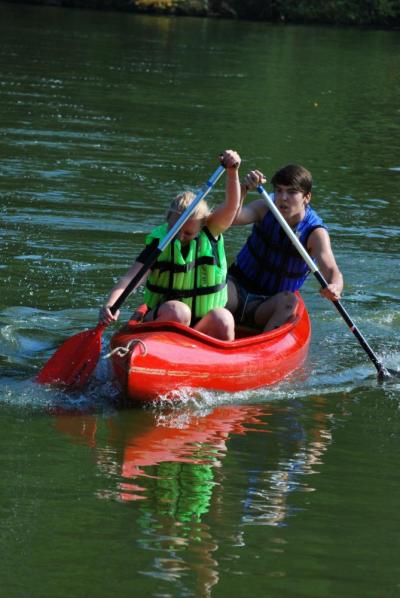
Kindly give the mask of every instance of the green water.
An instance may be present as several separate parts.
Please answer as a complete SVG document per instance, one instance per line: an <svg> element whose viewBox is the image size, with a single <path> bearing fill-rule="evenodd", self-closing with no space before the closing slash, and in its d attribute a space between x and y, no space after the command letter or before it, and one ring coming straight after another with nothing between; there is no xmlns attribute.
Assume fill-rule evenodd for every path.
<svg viewBox="0 0 400 598"><path fill-rule="evenodd" d="M385 364L400 370L399 261L400 50L398 32L274 26L258 23L132 15L0 4L0 196L1 200L0 399L2 474L0 486L1 594L8 597L131 596L316 596L397 596L400 590L399 543L399 383L377 384L374 367L330 304L319 296L316 281L310 279L303 292L314 325L309 359L301 371L276 387L234 395L204 393L194 402L183 391L175 409L116 410L105 359L101 361L96 382L83 392L67 395L33 384L32 378L58 345L73 334L95 324L99 307L112 285L140 252L147 231L162 221L170 198L183 188L199 187L216 168L219 151L231 147L242 153L242 173L257 166L270 176L281 165L297 161L312 170L315 179L314 206L329 225L334 249L346 282L343 302ZM232 258L248 232L239 228L226 233L227 254ZM123 306L123 319L141 299L137 294ZM224 197L221 182L209 198L216 204Z"/></svg>

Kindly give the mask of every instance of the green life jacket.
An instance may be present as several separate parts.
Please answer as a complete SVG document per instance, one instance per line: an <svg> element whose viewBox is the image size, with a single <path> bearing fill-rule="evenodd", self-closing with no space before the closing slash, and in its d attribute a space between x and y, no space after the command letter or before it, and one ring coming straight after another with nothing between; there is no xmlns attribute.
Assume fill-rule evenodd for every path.
<svg viewBox="0 0 400 598"><path fill-rule="evenodd" d="M227 301L227 288L226 284L227 266L222 234L214 243L210 232L206 228L201 230L198 236L190 242L188 252L184 259L181 249L181 242L175 238L160 255L152 268L145 287L144 299L149 308L153 309L159 304L172 299L181 301L191 308L193 321L204 316L213 308L224 307ZM146 239L146 244L150 244L155 239L163 238L167 233L168 226L166 223L154 229Z"/></svg>

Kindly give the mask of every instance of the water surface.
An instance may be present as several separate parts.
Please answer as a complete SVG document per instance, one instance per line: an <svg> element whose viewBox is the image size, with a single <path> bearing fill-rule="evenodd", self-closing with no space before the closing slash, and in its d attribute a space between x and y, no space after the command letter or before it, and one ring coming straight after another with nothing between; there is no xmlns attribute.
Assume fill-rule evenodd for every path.
<svg viewBox="0 0 400 598"><path fill-rule="evenodd" d="M231 147L242 153L242 173L257 166L269 177L281 166L294 161L309 167L315 178L313 204L329 226L335 252L346 281L344 303L386 366L400 369L398 252L399 126L400 57L398 33L184 18L156 17L0 4L0 128L1 186L0 407L3 474L0 489L3 592L9 597L132 594L158 596L332 596L395 596L399 590L398 547L399 385L377 383L374 367L330 304L319 296L317 281L309 280L303 292L314 326L309 358L303 369L273 388L232 395L205 393L191 401L183 391L176 409L117 410L103 359L96 381L84 392L67 395L32 383L35 373L63 340L96 323L98 310L112 285L141 251L146 233L162 221L170 198L182 189L199 187L216 168L219 151ZM248 232L240 227L226 233L227 252L232 259ZM123 306L123 319L141 300L137 294ZM215 205L223 199L223 181L209 197Z"/></svg>

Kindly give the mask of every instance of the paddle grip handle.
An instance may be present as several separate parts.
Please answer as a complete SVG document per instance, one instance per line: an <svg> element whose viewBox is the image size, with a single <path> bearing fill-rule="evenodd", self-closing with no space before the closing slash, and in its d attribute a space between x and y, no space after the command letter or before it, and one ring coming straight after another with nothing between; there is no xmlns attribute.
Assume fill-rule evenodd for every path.
<svg viewBox="0 0 400 598"><path fill-rule="evenodd" d="M220 161L221 161L221 165L225 168L226 168L226 166L223 159L223 155L222 151L219 155ZM233 168L238 169L239 167L239 162L235 162L233 165Z"/></svg>

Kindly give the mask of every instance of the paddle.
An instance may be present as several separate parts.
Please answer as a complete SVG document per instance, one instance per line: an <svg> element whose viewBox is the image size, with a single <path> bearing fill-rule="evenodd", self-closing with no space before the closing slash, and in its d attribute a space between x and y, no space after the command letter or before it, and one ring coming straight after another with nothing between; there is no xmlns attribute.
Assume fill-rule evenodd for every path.
<svg viewBox="0 0 400 598"><path fill-rule="evenodd" d="M289 225L279 211L275 204L262 185L258 185L257 190L267 202L269 208L276 218L297 250L300 254L320 284L322 288L326 288L328 284L326 280L319 270L314 262ZM332 302L349 327L361 346L365 351L377 370L379 380L389 379L393 376L399 376L399 372L386 368L375 354L365 338L355 324L348 313L339 300Z"/></svg>
<svg viewBox="0 0 400 598"><path fill-rule="evenodd" d="M95 328L81 332L64 342L44 366L37 376L36 381L42 384L53 384L70 388L79 388L87 382L97 364L101 351L101 340L103 331L107 325L99 323ZM133 278L109 310L114 314L133 290L137 287L144 276L156 261L158 257L168 245L188 219L196 206L209 192L221 176L225 169L221 164L203 186L192 202L186 209L152 253L148 257L138 273Z"/></svg>

